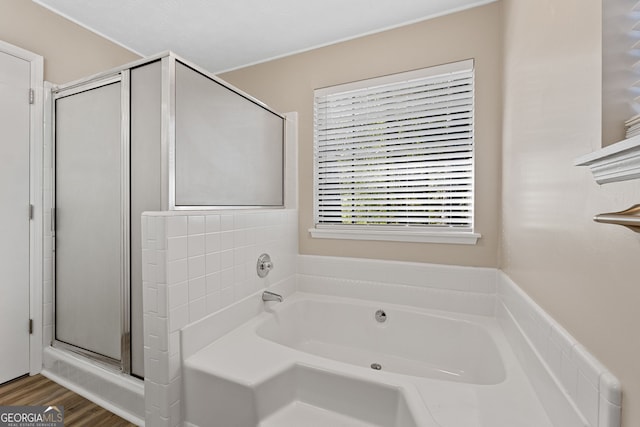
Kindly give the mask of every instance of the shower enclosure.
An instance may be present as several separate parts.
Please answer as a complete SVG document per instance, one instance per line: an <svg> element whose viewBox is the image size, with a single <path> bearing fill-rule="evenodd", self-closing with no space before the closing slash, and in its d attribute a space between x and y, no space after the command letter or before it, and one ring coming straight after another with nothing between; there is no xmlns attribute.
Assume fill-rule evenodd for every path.
<svg viewBox="0 0 640 427"><path fill-rule="evenodd" d="M145 211L262 207L282 207L284 203L284 118L261 103L172 53L166 53L79 81L57 87L52 91L54 134L54 214L51 221L54 234L55 303L54 346L80 353L139 377L144 377L143 353L141 213Z"/></svg>

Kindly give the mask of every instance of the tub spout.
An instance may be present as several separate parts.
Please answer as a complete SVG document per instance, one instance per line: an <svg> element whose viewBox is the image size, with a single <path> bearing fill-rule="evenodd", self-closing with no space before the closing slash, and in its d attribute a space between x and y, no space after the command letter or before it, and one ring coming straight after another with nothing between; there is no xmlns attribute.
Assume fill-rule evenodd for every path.
<svg viewBox="0 0 640 427"><path fill-rule="evenodd" d="M272 292L268 291L264 291L262 295L262 300L266 302L269 301L276 301L281 302L284 300L283 299L282 295Z"/></svg>

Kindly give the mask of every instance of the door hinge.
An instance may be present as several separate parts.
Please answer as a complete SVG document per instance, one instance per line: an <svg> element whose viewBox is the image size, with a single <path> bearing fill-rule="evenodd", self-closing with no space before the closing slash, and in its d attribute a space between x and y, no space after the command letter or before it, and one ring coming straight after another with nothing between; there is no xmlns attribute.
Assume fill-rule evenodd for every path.
<svg viewBox="0 0 640 427"><path fill-rule="evenodd" d="M33 334L33 319L29 319L29 334Z"/></svg>
<svg viewBox="0 0 640 427"><path fill-rule="evenodd" d="M35 205L31 204L29 206L29 220L33 220L34 214L34 206Z"/></svg>
<svg viewBox="0 0 640 427"><path fill-rule="evenodd" d="M35 100L35 93L33 89L29 89L29 104L34 104Z"/></svg>
<svg viewBox="0 0 640 427"><path fill-rule="evenodd" d="M55 232L56 228L56 210L55 208L51 208L51 218L50 227L52 232Z"/></svg>

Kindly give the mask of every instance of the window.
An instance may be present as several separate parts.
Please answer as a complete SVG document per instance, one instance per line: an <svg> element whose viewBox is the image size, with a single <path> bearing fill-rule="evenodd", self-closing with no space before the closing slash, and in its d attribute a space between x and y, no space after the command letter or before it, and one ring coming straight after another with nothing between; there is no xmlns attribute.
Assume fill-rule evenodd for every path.
<svg viewBox="0 0 640 427"><path fill-rule="evenodd" d="M313 237L458 243L475 243L479 235L473 232L474 158L474 80L473 59L459 62L316 90L314 100L314 212L315 228L310 230Z"/></svg>

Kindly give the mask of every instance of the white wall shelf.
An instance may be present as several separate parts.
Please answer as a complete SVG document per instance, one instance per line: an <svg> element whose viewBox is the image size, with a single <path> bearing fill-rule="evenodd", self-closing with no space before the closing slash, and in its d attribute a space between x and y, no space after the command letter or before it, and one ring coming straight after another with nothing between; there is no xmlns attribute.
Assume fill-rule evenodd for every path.
<svg viewBox="0 0 640 427"><path fill-rule="evenodd" d="M589 167L597 183L600 184L636 179L640 179L640 135L624 140L608 146L596 151L578 158L574 162L574 166L585 166Z"/></svg>

